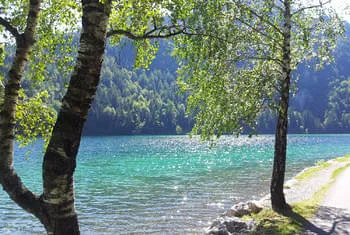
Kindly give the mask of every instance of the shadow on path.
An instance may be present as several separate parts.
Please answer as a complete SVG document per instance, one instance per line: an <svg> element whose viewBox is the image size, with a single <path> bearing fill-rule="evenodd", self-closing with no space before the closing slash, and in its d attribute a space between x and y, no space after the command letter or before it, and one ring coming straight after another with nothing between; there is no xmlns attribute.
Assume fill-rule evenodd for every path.
<svg viewBox="0 0 350 235"><path fill-rule="evenodd" d="M297 220L302 219L306 220L305 225L306 230L301 234L304 235L318 234L323 235L350 235L350 212L343 209L332 207L320 206L319 210L314 217L309 221L299 215L295 213L293 213L302 218L294 218Z"/></svg>
<svg viewBox="0 0 350 235"><path fill-rule="evenodd" d="M328 234L326 231L316 225L299 214L292 210L288 211L284 214L284 215L291 218L291 219L300 224L304 226L303 227L307 228L311 233L310 234ZM310 233L301 233L304 234L308 234Z"/></svg>

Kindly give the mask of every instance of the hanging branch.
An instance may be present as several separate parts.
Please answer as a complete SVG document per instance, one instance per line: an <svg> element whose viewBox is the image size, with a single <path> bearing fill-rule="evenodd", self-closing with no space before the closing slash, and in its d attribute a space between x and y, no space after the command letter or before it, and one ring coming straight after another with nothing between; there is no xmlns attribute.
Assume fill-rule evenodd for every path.
<svg viewBox="0 0 350 235"><path fill-rule="evenodd" d="M0 25L4 26L6 30L10 32L15 38L18 38L20 35L17 29L10 24L10 22L1 17L0 18Z"/></svg>
<svg viewBox="0 0 350 235"><path fill-rule="evenodd" d="M173 25L167 26L158 27L155 23L154 28L140 35L133 33L130 31L121 29L111 30L107 33L107 37L110 37L116 35L123 35L133 40L154 39L159 39L172 37L177 35L182 34L186 31L186 27L185 26L181 27L177 25ZM164 31L168 31L166 32L164 34Z"/></svg>
<svg viewBox="0 0 350 235"><path fill-rule="evenodd" d="M319 3L320 4L304 7L297 10L291 14L293 16L297 14L306 10L311 9L323 7L323 5L329 4L332 1L330 0L329 0L325 2L323 2L320 0Z"/></svg>

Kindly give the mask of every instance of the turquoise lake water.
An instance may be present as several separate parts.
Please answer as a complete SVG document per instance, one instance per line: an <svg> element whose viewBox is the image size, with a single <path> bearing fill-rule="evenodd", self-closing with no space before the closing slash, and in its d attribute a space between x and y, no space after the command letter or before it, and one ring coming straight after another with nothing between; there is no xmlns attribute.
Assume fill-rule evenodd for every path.
<svg viewBox="0 0 350 235"><path fill-rule="evenodd" d="M214 218L239 201L259 198L268 192L272 165L274 136L264 135L252 138L244 137L222 137L214 149L196 139L190 139L186 136L136 136L114 137L84 137L81 144L75 177L76 203L82 234L201 234ZM287 179L292 177L301 170L314 164L319 161L342 156L350 152L350 135L290 135L288 148ZM10 200L5 192L0 191L0 234L42 234L44 231L40 223L32 216L24 212ZM24 182L30 189L39 194L41 190L41 142L29 148L16 150L15 167ZM31 150L31 154L25 155L27 150Z"/></svg>

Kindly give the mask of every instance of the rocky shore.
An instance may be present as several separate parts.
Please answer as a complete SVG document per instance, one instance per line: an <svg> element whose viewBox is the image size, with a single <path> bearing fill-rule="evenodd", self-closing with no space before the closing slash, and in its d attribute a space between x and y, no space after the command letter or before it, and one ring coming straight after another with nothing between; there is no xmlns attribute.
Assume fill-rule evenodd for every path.
<svg viewBox="0 0 350 235"><path fill-rule="evenodd" d="M216 219L208 229L207 228L206 234L215 235L245 234L254 231L257 225L253 219L242 219L242 217L246 215L250 215L253 213L259 213L263 208L262 202L258 201L250 201L246 202L241 202L233 206L222 215Z"/></svg>
<svg viewBox="0 0 350 235"><path fill-rule="evenodd" d="M304 201L313 197L313 195L325 185L331 182L333 172L338 169L343 167L350 162L350 159L341 160L337 159L333 159L323 163L324 168L319 165L305 169L285 184L285 191L286 199L289 204ZM253 201L241 202L232 206L232 207L212 222L211 226L204 232L209 235L220 235L243 234L247 234L254 231L258 227L257 222L249 218L250 217L242 219L243 216L259 213L261 211L265 208L271 208L269 194L258 201ZM307 172L312 172L309 174L304 174Z"/></svg>

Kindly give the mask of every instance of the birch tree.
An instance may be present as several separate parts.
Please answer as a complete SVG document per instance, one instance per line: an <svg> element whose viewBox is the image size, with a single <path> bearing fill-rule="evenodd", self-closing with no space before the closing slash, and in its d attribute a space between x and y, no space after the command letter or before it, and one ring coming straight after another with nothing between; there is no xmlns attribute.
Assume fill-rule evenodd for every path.
<svg viewBox="0 0 350 235"><path fill-rule="evenodd" d="M303 1L283 0L251 1L240 0L236 1L197 1L192 15L188 20L188 25L192 25L197 34L190 37L182 37L176 40L177 48L175 54L184 61L180 70L180 76L179 83L183 90L190 94L188 100L190 110L197 112L196 122L193 132L201 135L204 140L227 133L241 133L246 126L254 128L257 116L262 109L269 108L276 110L278 117L276 125L273 172L270 189L272 208L276 211L282 213L290 209L284 197L283 188L286 165L288 118L289 97L292 91L291 85L297 83L297 75L294 71L299 63L310 60L319 67L328 62L332 61L331 52L337 42L337 35L343 34L343 25L334 10L328 6L330 1Z"/></svg>
<svg viewBox="0 0 350 235"><path fill-rule="evenodd" d="M101 70L106 43L109 36L112 43L121 43L121 38L125 36L134 41L137 51L136 66L146 66L153 59L157 49L157 43L149 40L172 37L183 32L183 26L174 21L165 22L166 14L161 12L166 8L157 1L138 1L82 0L79 8L76 2L66 1L51 1L42 3L38 0L31 0L27 2L17 1L9 2L2 1L5 11L0 13L0 25L16 40L16 55L7 79L5 79L4 92L0 115L0 182L13 201L30 213L36 216L45 227L48 234L80 234L80 229L74 203L74 173L76 166L76 159L79 148L83 127L87 117L88 111L93 101L100 78ZM29 52L33 45L45 49L41 56L50 51L56 52L57 48L51 45L58 32L52 29L52 23L47 19L67 19L58 24L58 31L75 24L68 19L75 19L80 13L82 9L80 41L75 65L72 72L69 84L51 134L48 138L48 145L45 151L43 161L43 191L41 195L36 195L23 185L20 178L16 173L13 167L14 143L16 135L15 130L16 122L21 117L18 113L21 80L25 67L26 61L30 59ZM32 58L32 71L39 71L39 78L46 66L37 68L38 61ZM28 126L28 130L31 134L26 137L31 138L41 133L37 131L36 126ZM40 18L39 13L43 6L47 7L50 18ZM35 31L39 23L45 30L36 35ZM64 7L68 7L67 12L56 12ZM27 11L27 21L23 22L23 15ZM46 31L51 38L40 36ZM41 114L35 113L41 119ZM39 40L35 45L35 39Z"/></svg>
<svg viewBox="0 0 350 235"><path fill-rule="evenodd" d="M15 28L16 18L10 19L9 15L18 16L13 12L9 11L8 20L2 17L1 24L16 39L16 56L6 82L4 98L0 116L1 160L0 181L4 189L15 202L25 210L35 215L45 227L49 234L79 234L79 228L74 203L73 175L76 164L75 159L80 140L82 127L87 115L87 111L90 105L98 83L106 39L106 33L110 10L110 1L103 4L98 1L82 1L82 31L80 41L80 47L75 68L73 72L71 82L66 95L63 100L61 108L48 146L44 155L43 170L43 193L39 196L34 194L22 184L13 167L14 142L15 134L14 130L16 118L15 113L20 87L20 83L25 63L28 59L28 53L35 40L35 31L38 21L41 1L31 0L28 5L23 4L21 11L28 13L26 26L23 33L20 33L21 27ZM18 9L8 4L11 9Z"/></svg>

